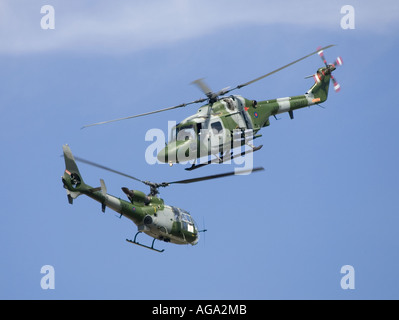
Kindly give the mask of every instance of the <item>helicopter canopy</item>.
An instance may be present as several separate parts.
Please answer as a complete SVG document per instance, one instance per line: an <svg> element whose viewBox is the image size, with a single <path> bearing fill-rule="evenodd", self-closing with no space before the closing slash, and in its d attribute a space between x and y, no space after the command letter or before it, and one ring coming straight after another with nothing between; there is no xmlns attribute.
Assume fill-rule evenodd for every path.
<svg viewBox="0 0 399 320"><path fill-rule="evenodd" d="M198 228L194 220L188 212L182 209L176 207L172 207L172 211L174 212L175 218L177 221L181 221L182 227L183 229L192 233L196 233L198 232Z"/></svg>
<svg viewBox="0 0 399 320"><path fill-rule="evenodd" d="M184 141L188 140L195 139L198 133L197 130L197 124L192 122L188 122L190 123L178 124L171 129L170 140L169 142L174 141Z"/></svg>

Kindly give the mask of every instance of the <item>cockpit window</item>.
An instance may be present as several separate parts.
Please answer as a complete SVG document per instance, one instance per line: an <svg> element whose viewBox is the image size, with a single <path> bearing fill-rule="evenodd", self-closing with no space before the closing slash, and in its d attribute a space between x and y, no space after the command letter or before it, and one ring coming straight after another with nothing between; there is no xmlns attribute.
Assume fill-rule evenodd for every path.
<svg viewBox="0 0 399 320"><path fill-rule="evenodd" d="M182 229L191 233L195 233L197 232L197 228L195 223L190 214L186 211L182 209L176 207L172 207L172 211L174 212L175 218L178 222L180 219Z"/></svg>
<svg viewBox="0 0 399 320"><path fill-rule="evenodd" d="M178 208L171 206L173 207L171 207L174 214L175 219L178 221L180 220L180 212Z"/></svg>
<svg viewBox="0 0 399 320"><path fill-rule="evenodd" d="M194 125L190 124L191 125L186 125L178 127L178 125L175 129L175 134L176 132L175 139L178 141L183 141L191 139L195 139L196 135Z"/></svg>
<svg viewBox="0 0 399 320"><path fill-rule="evenodd" d="M190 215L186 213L182 213L182 220L187 222L192 223L191 217Z"/></svg>
<svg viewBox="0 0 399 320"><path fill-rule="evenodd" d="M211 126L212 130L214 134L218 134L219 133L223 130L221 122L218 121L211 124Z"/></svg>

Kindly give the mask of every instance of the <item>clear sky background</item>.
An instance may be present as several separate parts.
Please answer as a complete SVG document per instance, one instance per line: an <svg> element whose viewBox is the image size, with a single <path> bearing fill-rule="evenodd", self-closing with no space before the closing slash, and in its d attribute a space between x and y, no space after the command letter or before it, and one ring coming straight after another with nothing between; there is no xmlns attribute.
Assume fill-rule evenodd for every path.
<svg viewBox="0 0 399 320"><path fill-rule="evenodd" d="M1 150L0 269L0 299L399 299L398 121L399 117L397 68L399 19L399 5L397 1L173 1L78 1L36 0L22 1L0 0L0 146ZM147 129L158 128L166 132L168 121L179 121L196 112L198 105L138 119L80 130L86 124L150 111L202 98L202 92L188 83L203 76L214 91L249 81L328 44L338 45L324 52L331 63L340 54L345 64L333 73L342 88L337 95L332 88L324 109L317 106L296 111L294 121L284 114L260 132L264 136L254 142L265 146L254 155L254 166L264 166L265 171L247 176L232 177L184 186L175 185L160 191L165 203L187 209L202 229L204 222L208 231L197 246L181 246L158 242L156 246L166 250L161 254L129 244L124 239L134 237L137 227L127 218L118 219L111 209L102 214L100 204L82 196L69 206L60 178L63 173L62 144L69 143L74 154L136 176L141 179L162 182L224 172L234 169L234 165L214 165L191 172L184 171L184 166L148 165L143 155L150 142L144 140ZM323 64L317 55L237 92L249 99L263 100L302 94L312 85L313 79L304 79ZM122 186L147 191L146 186L81 163L80 170L87 183L98 187L100 178L104 178L109 193L123 198ZM52 5L55 10L55 30L41 30L42 5ZM343 290L340 285L343 265L352 265L355 271L355 290ZM348 4L355 8L355 30L341 28L341 7ZM44 264L55 268L55 290L43 290L40 285ZM150 243L152 238L142 235L141 241Z"/></svg>

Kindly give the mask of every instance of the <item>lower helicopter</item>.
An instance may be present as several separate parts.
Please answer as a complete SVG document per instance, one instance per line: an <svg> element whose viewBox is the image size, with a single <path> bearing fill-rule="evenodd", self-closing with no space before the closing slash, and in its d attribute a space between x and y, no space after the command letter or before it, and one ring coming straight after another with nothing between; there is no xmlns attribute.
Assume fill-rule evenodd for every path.
<svg viewBox="0 0 399 320"><path fill-rule="evenodd" d="M194 245L199 242L199 232L205 232L206 230L199 230L193 218L186 210L165 204L163 199L158 196L160 187L165 187L175 184L185 184L231 176L235 174L246 174L251 171L254 172L265 170L261 166L250 170L245 170L237 172L230 172L177 181L157 183L141 180L137 178L90 161L78 157L74 157L68 145L63 145L63 154L66 168L62 178L63 185L67 193L68 202L72 205L74 199L83 194L101 203L102 213L107 207L134 222L139 229L132 240L125 239L130 243L158 252L165 251L154 247L155 240L159 240L176 244L189 244ZM93 187L85 183L79 171L76 161L82 162L96 167L116 173L142 183L150 187L150 192L147 196L144 192L137 190L131 190L122 186L122 190L126 195L129 201L124 200L107 193L107 190L103 179L100 179L100 187ZM153 238L151 246L146 245L138 242L137 237L140 233L144 233Z"/></svg>

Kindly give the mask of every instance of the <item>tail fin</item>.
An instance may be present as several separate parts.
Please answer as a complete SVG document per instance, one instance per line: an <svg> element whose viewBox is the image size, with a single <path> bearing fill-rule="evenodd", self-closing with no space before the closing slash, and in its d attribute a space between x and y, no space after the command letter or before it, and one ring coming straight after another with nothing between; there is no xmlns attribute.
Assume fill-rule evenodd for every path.
<svg viewBox="0 0 399 320"><path fill-rule="evenodd" d="M85 185L82 178L72 153L68 145L63 145L63 149L65 164L66 168L63 176L62 177L62 181L65 189L67 189L67 194L69 203L72 204L74 199L80 195L79 189Z"/></svg>
<svg viewBox="0 0 399 320"><path fill-rule="evenodd" d="M331 75L331 73L328 68L322 68L318 69L317 73L313 75L314 81L315 79L315 84L308 90L307 94L313 94L315 100L319 103L321 103L327 100Z"/></svg>

